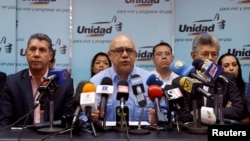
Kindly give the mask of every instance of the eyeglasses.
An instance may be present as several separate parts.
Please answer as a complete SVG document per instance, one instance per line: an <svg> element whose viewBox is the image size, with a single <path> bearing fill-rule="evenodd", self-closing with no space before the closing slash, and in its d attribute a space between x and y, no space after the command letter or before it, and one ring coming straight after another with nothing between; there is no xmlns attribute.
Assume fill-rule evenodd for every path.
<svg viewBox="0 0 250 141"><path fill-rule="evenodd" d="M117 48L113 50L109 50L112 52L116 54L117 55L122 55L124 52L125 50L127 54L130 55L134 54L135 52L135 50L131 48Z"/></svg>
<svg viewBox="0 0 250 141"><path fill-rule="evenodd" d="M159 57L163 57L165 55L166 56L170 56L172 54L169 52L157 52L156 51L155 56Z"/></svg>
<svg viewBox="0 0 250 141"><path fill-rule="evenodd" d="M209 56L210 56L215 59L219 56L218 55L217 53L210 52L212 53L205 52L204 53L200 53L199 55L204 58L209 58ZM197 54L199 53L197 52L196 52Z"/></svg>

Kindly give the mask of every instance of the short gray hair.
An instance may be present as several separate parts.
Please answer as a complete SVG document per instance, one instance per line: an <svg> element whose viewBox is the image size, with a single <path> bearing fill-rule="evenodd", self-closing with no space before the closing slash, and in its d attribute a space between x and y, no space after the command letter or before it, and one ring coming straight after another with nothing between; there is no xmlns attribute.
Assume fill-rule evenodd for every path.
<svg viewBox="0 0 250 141"><path fill-rule="evenodd" d="M211 34L207 33L202 33L204 34L200 34L195 37L193 41L192 48L192 52L198 52L199 50L199 46L202 45L210 45L214 46L218 48L218 52L220 49L220 45L219 41L217 37Z"/></svg>

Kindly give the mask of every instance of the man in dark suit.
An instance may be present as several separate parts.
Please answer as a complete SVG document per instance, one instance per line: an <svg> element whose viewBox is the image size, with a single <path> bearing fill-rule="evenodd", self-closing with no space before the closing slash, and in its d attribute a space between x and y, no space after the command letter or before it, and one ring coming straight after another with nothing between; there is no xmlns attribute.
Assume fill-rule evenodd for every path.
<svg viewBox="0 0 250 141"><path fill-rule="evenodd" d="M45 34L41 33L37 33L30 36L27 46L26 51L26 57L29 67L14 74L8 75L6 79L5 87L0 100L0 124L3 125L11 124L18 120L22 117L26 115L28 117L25 123L26 118L25 118L16 124L22 125L26 124L27 125L43 122L49 121L49 109L50 103L49 96L44 96L43 103L34 109L35 102L40 94L37 90L44 79L48 77L49 71L49 63L53 55L52 50L52 42L50 38ZM72 103L74 91L73 83L73 79L70 78L69 80L63 83L56 85L59 87L53 92L54 110L54 120L60 120L63 115L73 115ZM43 107L46 113L42 114L40 107Z"/></svg>
<svg viewBox="0 0 250 141"><path fill-rule="evenodd" d="M212 88L213 87L203 87L205 90L213 94L215 93L214 88L218 87L218 86L222 88L219 94L223 94L223 108L222 110L224 118L230 119L233 120L240 120L244 118L244 106L243 101L240 95L239 89L238 89L237 85L233 84L235 83L235 79L233 75L228 73L223 72L221 75L222 75L229 81L231 82L227 83L223 80L218 79L214 82L221 82L219 83L214 83L216 87ZM217 59L219 55L220 46L218 38L210 34L206 33L195 36L193 42L191 54L192 59L199 59L203 60L207 59L214 63L216 63ZM203 102L201 104L206 107L215 107L215 103L213 99L211 99L204 97L201 102ZM187 93L186 97L189 102L190 106L189 106L192 111L192 102L192 98L189 93L188 95ZM188 116L187 115L183 117L185 117L187 121L193 120L192 119L192 115ZM229 106L226 106L228 102L229 102L233 103Z"/></svg>

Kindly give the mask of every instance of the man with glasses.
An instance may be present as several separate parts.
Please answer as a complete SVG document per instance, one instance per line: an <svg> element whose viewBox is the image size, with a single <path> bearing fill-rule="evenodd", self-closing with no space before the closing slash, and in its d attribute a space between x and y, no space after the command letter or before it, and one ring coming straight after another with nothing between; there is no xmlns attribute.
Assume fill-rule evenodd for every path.
<svg viewBox="0 0 250 141"><path fill-rule="evenodd" d="M152 50L153 55L152 56L152 60L155 66L155 70L152 73L156 75L160 80L164 82L164 84L162 87L164 88L165 85L172 85L172 80L179 76L170 69L170 67L169 67L172 62L174 58L174 56L172 52L172 48L168 43L164 42L160 42L153 47L153 52ZM153 108L149 108L148 110L149 116L149 121L150 123L154 123L155 122L155 118L154 113L155 115L155 111ZM167 114L168 112L168 118L166 119L170 119L171 117L171 112L164 110L164 114ZM164 98L162 98L160 102L164 104L161 105L166 105ZM169 108L168 106L167 109Z"/></svg>
<svg viewBox="0 0 250 141"><path fill-rule="evenodd" d="M131 76L135 74L139 74L142 79L144 85L145 93L144 92L145 97L148 97L147 92L146 81L149 76L151 73L150 72L135 66L136 52L134 43L130 37L126 35L122 34L117 36L111 41L109 48L108 54L110 59L112 63L112 67L106 69L100 72L91 78L90 81L96 85L100 85L101 82L104 77L110 77L113 83L114 89L113 93L108 100L107 107L106 117L106 121L116 121L116 107L120 106L120 102L117 98L117 85L121 80L126 81L128 82L129 86L129 94L128 99L129 100L125 101L125 105L128 106L129 112L129 121L138 121L141 111L141 109L138 104L137 99L132 90L131 83ZM93 119L94 121L98 119L98 113L92 113ZM148 115L144 113L142 120L147 122L148 118ZM152 102L148 100L147 101L147 106L149 106ZM100 103L100 97L97 98L98 104ZM145 108L146 112L147 108ZM153 103L152 106L150 107L153 107Z"/></svg>
<svg viewBox="0 0 250 141"><path fill-rule="evenodd" d="M244 116L243 111L243 103L237 85L233 84L232 82L236 81L235 80L234 76L228 73L223 72L220 74L224 76L230 81L229 83L223 82L221 84L221 93L218 93L223 95L223 108L222 112L225 119L237 120L241 120ZM220 46L218 38L213 35L206 33L204 33L196 36L193 41L191 55L192 59L199 59L203 60L207 59L213 62L214 63L216 63L219 54L220 48ZM214 100L207 98L204 97L203 102L202 102L204 106L209 107L215 107L214 104L215 106ZM213 87L203 87L203 89L207 90L210 93L214 95L215 91ZM233 103L230 107L226 107L226 105L229 100ZM190 94L187 94L188 99L191 99L191 98ZM211 84L212 83L216 85L218 84L211 80ZM189 102L191 108L191 100Z"/></svg>

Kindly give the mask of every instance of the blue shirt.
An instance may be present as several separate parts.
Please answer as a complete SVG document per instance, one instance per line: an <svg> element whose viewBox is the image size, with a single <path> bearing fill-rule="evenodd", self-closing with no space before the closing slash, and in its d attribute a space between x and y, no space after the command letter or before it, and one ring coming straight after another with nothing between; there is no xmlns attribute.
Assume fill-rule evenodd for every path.
<svg viewBox="0 0 250 141"><path fill-rule="evenodd" d="M131 76L135 74L137 74L141 76L144 85L145 91L144 95L147 101L147 105L145 106L142 121L148 121L148 115L147 111L149 107L153 108L154 106L152 101L148 97L146 81L151 74L150 72L135 66L133 70L128 77L127 81L129 85L129 97L127 101L125 101L125 106L127 106L129 110L129 121L139 121L140 114L142 109L139 105L135 96L133 93L131 81ZM121 82L121 78L118 76L113 67L104 70L100 72L91 78L90 81L96 85L100 85L101 82L104 77L110 77L112 80L114 88L113 94L109 97L107 105L106 117L106 121L116 121L116 107L120 106L120 101L116 99L117 93L117 85L120 80ZM97 96L97 102L100 103L100 96Z"/></svg>

